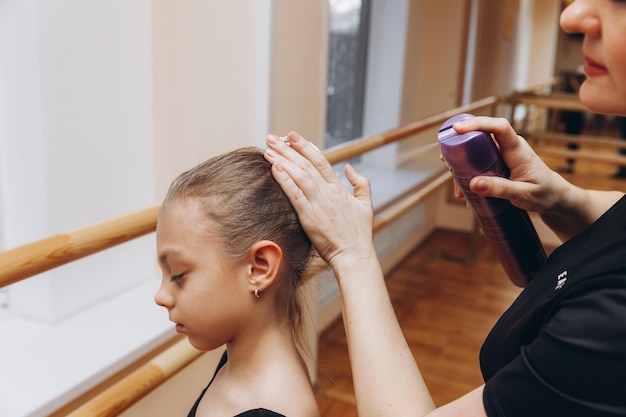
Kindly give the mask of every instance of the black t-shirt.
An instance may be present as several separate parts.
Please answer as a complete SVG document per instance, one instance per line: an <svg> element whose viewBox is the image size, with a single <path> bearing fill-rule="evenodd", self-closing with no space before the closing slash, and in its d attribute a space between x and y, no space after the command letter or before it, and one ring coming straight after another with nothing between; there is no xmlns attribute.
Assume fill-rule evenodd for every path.
<svg viewBox="0 0 626 417"><path fill-rule="evenodd" d="M206 388L203 390L192 408L188 414L188 417L195 417L197 408L202 398L209 387L215 378L218 372L226 363L228 359L226 350L223 354L217 367L213 377ZM249 410L239 414L233 417L285 417L284 415L262 408L257 409Z"/></svg>
<svg viewBox="0 0 626 417"><path fill-rule="evenodd" d="M573 417L626 416L626 197L624 197L590 227L555 250L543 267L492 329L481 350L480 358L481 368L486 383L483 399L488 417L521 417L562 416Z"/></svg>

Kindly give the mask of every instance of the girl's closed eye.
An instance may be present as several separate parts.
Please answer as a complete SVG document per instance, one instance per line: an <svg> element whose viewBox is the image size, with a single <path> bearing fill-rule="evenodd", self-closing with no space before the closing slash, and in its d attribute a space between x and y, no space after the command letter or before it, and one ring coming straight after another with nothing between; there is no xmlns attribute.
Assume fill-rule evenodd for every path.
<svg viewBox="0 0 626 417"><path fill-rule="evenodd" d="M184 278L184 274L180 274L176 275L173 275L170 280L172 281L170 282L178 282Z"/></svg>

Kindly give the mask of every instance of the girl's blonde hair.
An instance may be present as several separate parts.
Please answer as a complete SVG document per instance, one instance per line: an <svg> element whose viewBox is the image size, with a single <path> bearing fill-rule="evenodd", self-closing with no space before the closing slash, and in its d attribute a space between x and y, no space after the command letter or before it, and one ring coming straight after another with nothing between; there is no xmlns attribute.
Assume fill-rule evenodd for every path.
<svg viewBox="0 0 626 417"><path fill-rule="evenodd" d="M266 161L260 149L250 147L232 151L210 159L177 177L170 186L161 209L166 210L170 202L180 199L194 199L201 203L213 234L219 240L226 258L234 263L242 262L254 244L261 240L269 240L278 244L284 253L278 283L276 302L278 309L283 311L291 326L296 343L303 350L302 331L303 322L302 297L299 290L312 254L312 245L300 224L296 212L289 200L271 174L271 164Z"/></svg>

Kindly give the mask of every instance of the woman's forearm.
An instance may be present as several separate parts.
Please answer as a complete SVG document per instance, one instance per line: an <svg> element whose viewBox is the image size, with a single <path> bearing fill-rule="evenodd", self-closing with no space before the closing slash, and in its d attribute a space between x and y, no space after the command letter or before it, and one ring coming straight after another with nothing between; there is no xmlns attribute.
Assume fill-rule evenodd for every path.
<svg viewBox="0 0 626 417"><path fill-rule="evenodd" d="M378 259L374 253L361 259L354 258L334 263L333 268L339 283L343 304L343 316L349 349L359 416L409 416L413 417L425 415L434 409L434 404L396 318L388 293Z"/></svg>

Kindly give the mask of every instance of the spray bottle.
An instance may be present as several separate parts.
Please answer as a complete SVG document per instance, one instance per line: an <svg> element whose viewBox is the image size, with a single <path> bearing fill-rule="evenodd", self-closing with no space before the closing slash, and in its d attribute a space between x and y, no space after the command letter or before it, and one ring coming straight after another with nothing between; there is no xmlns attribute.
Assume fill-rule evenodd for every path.
<svg viewBox="0 0 626 417"><path fill-rule="evenodd" d="M489 133L478 131L459 134L452 128L452 123L475 116L468 114L459 114L445 121L438 132L438 141L441 147L441 152L456 182L477 219L485 236L492 246L506 273L515 285L525 287L546 260L546 254L527 212L516 207L507 200L477 195L470 190L469 183L474 176L492 176L509 177L509 169L504 162L494 141Z"/></svg>

